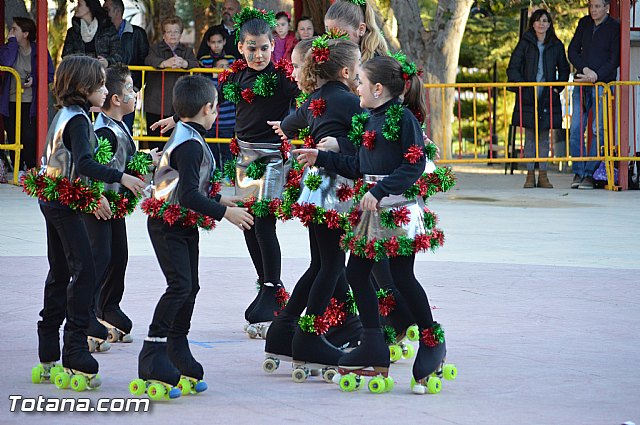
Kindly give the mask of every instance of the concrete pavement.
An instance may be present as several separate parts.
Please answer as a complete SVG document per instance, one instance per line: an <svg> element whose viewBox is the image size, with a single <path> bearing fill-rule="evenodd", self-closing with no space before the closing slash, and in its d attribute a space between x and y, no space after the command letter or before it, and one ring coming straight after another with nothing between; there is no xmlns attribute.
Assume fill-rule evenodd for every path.
<svg viewBox="0 0 640 425"><path fill-rule="evenodd" d="M163 423L173 420L194 423L340 423L519 424L620 424L626 421L640 422L640 339L636 328L640 319L639 252L640 226L638 192L577 191L568 189L571 175L550 174L555 189L520 189L525 177L473 172L458 172L459 184L449 193L436 196L429 202L446 234L446 245L434 254L418 256L416 275L427 291L437 319L447 330L448 360L458 366L458 380L446 383L439 395L416 396L410 393L411 360L401 360L390 369L397 386L390 394L374 395L362 390L356 393L342 393L337 387L313 378L302 384L293 384L287 363L270 376L262 372L263 340L249 340L242 331L244 308L253 299L255 275L240 232L224 222L210 234L201 234L200 290L190 336L194 356L204 364L209 391L167 402L154 403L148 413L10 413L9 395L81 398L128 397L127 383L137 375L137 356L156 302L165 285L146 232L145 218L138 210L128 221L130 259L123 308L134 321L133 344L116 344L109 352L96 355L104 381L100 390L82 393L57 390L52 384L31 385L29 369L38 362L35 326L42 303L42 288L47 269L44 223L36 202L12 186L0 185L0 311L5 321L0 354L5 366L0 401L0 423ZM308 264L308 243L305 229L295 221L278 225L283 257L283 280L290 290Z"/></svg>

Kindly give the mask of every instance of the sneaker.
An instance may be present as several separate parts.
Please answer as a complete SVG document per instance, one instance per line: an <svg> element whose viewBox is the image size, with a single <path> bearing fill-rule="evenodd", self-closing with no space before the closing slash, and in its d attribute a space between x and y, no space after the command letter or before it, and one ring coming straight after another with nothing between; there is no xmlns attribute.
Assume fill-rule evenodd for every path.
<svg viewBox="0 0 640 425"><path fill-rule="evenodd" d="M582 178L577 174L575 174L573 180L571 184L571 189L578 189L579 186L582 180Z"/></svg>
<svg viewBox="0 0 640 425"><path fill-rule="evenodd" d="M594 189L594 180L592 176L585 176L580 183L578 187L578 189Z"/></svg>

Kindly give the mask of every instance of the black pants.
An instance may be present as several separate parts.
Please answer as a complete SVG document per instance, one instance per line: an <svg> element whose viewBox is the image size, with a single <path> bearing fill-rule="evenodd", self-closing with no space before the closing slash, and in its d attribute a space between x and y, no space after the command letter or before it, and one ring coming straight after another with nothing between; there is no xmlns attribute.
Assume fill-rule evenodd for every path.
<svg viewBox="0 0 640 425"><path fill-rule="evenodd" d="M199 257L199 234L197 229L179 225L169 226L161 220L149 218L147 224L150 237L159 264L167 282L167 289L160 299L155 309L148 335L150 337L173 337L186 336L189 331L196 298L199 288L198 267Z"/></svg>
<svg viewBox="0 0 640 425"><path fill-rule="evenodd" d="M414 256L400 256L388 259L392 279L397 289L406 301L419 327L424 328L430 326L433 322L430 305L426 293L415 277L413 270L415 260ZM351 285L356 303L360 314L360 318L364 328L380 328L380 320L376 290L372 283L370 277L375 261L351 255L347 267L347 279Z"/></svg>
<svg viewBox="0 0 640 425"><path fill-rule="evenodd" d="M330 229L324 224L319 225L311 223L308 227L311 258L309 267L297 282L285 309L286 312L293 316L300 316L306 306L308 314L322 315L325 311L332 295L336 293L340 301L344 301L348 287L345 275L345 255L339 246L340 237L343 233L341 229Z"/></svg>
<svg viewBox="0 0 640 425"><path fill-rule="evenodd" d="M91 243L97 279L95 294L95 312L99 318L103 317L103 312L117 311L123 296L125 275L128 259L128 251L126 227L125 219L99 220L92 214L82 214Z"/></svg>
<svg viewBox="0 0 640 425"><path fill-rule="evenodd" d="M251 229L244 231L245 240L251 258L257 273L259 282L279 283L281 278L281 254L279 242L276 233L276 218L271 214L263 218L254 217L254 225Z"/></svg>
<svg viewBox="0 0 640 425"><path fill-rule="evenodd" d="M59 350L58 331L65 318L65 341L73 341L72 347L65 343L63 354L74 354L78 352L88 350L85 331L89 323L89 312L95 285L95 271L89 238L80 214L65 208L56 208L40 205L41 211L45 218L47 238L47 250L49 269L44 288L44 306L40 313L41 319L38 323L40 361L45 362L59 360L55 358L47 358Z"/></svg>
<svg viewBox="0 0 640 425"><path fill-rule="evenodd" d="M37 118L31 119L30 114L31 103L22 103L21 108L21 143L23 147L20 158L20 164L16 164L14 157L13 166L22 169L25 164L28 169L36 167L38 160L36 150ZM7 139L10 143L14 143L16 134L15 128L16 124L15 116L16 106L16 102L9 102L9 112L10 116L4 117L4 126L7 133Z"/></svg>

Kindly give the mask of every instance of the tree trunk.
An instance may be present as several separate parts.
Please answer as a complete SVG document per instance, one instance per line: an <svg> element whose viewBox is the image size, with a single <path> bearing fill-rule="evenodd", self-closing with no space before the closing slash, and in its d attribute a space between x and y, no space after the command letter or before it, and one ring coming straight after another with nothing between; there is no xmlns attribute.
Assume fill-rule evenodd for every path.
<svg viewBox="0 0 640 425"><path fill-rule="evenodd" d="M286 11L290 13L292 9L293 5L293 0L254 0L254 7L260 9L264 9L268 11L271 10L275 12L273 13L277 13L280 11ZM294 23L292 21L292 26Z"/></svg>
<svg viewBox="0 0 640 425"><path fill-rule="evenodd" d="M303 0L303 9L301 15L305 16L309 16L312 20L314 27L314 29L317 34L321 34L325 32L324 23L324 17L331 3L329 0Z"/></svg>
<svg viewBox="0 0 640 425"><path fill-rule="evenodd" d="M396 20L403 23L397 27L397 38L404 52L412 59L423 66L425 71L425 82L433 84L455 83L457 71L460 47L472 1L473 0L439 0L436 15L431 27L427 32L422 23L417 0L391 0L391 7ZM428 105L427 129L429 136L439 146L442 156L446 152L447 158L451 158L451 126L455 89L430 89L427 94L428 98Z"/></svg>
<svg viewBox="0 0 640 425"><path fill-rule="evenodd" d="M48 45L50 54L56 66L59 62L61 57L64 41L66 37L67 27L67 0L56 0L56 12L52 20L49 20L48 31Z"/></svg>
<svg viewBox="0 0 640 425"><path fill-rule="evenodd" d="M141 0L140 3L144 5L145 14L146 30L148 38L150 44L156 43L162 39L162 31L161 22L166 18L176 15L175 4L175 0Z"/></svg>

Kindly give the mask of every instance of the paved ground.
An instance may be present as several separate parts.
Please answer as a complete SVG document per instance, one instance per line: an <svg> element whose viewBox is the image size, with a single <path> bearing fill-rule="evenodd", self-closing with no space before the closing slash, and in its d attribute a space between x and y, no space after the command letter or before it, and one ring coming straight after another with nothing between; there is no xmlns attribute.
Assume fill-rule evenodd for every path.
<svg viewBox="0 0 640 425"><path fill-rule="evenodd" d="M333 423L526 424L620 424L626 421L640 422L640 341L637 328L640 317L639 258L638 238L640 231L638 192L577 191L568 189L570 175L550 175L556 190L521 190L524 176L459 172L459 184L452 192L433 199L430 205L439 215L448 241L436 254L421 255L415 269L435 308L434 315L446 327L449 358L459 369L458 380L446 383L440 395L417 396L410 393L411 360L402 360L391 368L397 387L389 394L343 393L335 386L313 379L303 384L292 384L287 364L271 376L262 372L263 340L250 340L242 333L242 312L254 295L252 267L239 231L223 223L215 232L201 236L201 287L190 337L194 355L204 364L210 390L200 395L152 405L150 413L10 413L9 394L34 397L127 397L127 384L136 374L137 354L164 282L149 242L143 217L138 211L128 222L131 255L123 307L134 320L134 343L117 345L109 352L97 355L105 384L98 390L82 394L58 390L50 384L31 385L28 371L37 361L35 324L42 301L42 288L47 269L43 221L35 202L8 185L0 185L0 312L5 321L0 355L5 365L0 400L0 423L165 423L171 420L194 423ZM291 287L308 264L306 233L298 223L286 223L278 228L283 251L283 280Z"/></svg>

